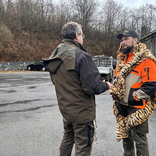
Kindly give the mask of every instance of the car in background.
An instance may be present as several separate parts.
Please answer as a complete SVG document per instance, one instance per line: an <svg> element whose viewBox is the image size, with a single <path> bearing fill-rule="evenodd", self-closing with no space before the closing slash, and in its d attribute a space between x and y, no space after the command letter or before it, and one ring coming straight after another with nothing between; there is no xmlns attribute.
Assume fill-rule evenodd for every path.
<svg viewBox="0 0 156 156"><path fill-rule="evenodd" d="M47 70L46 69L44 65L42 59L41 61L37 61L32 64L30 64L27 66L27 70L31 71L32 70L43 71Z"/></svg>

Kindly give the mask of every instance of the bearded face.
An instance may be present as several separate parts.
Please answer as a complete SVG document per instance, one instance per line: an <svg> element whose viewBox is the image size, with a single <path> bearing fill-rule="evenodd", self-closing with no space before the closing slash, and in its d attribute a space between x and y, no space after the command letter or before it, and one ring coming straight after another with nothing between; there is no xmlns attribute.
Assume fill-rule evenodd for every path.
<svg viewBox="0 0 156 156"><path fill-rule="evenodd" d="M137 38L133 38L130 36L123 36L122 39L122 49L124 54L126 54L130 52L131 52L131 51L134 47L135 45L136 47L137 42Z"/></svg>
<svg viewBox="0 0 156 156"><path fill-rule="evenodd" d="M126 48L122 48L123 54L127 54L131 52L133 51L131 50L135 47L133 46L127 46Z"/></svg>

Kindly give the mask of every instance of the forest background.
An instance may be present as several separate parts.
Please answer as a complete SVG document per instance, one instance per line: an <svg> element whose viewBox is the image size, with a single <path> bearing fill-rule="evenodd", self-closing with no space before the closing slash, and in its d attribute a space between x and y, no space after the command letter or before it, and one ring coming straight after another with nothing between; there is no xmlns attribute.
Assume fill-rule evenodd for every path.
<svg viewBox="0 0 156 156"><path fill-rule="evenodd" d="M5 62L24 62L41 60L41 59L49 57L53 51L62 40L61 33L62 26L69 21L75 21L83 26L83 32L85 35L84 46L88 53L92 55L110 55L116 58L116 56L120 41L116 38L117 34L125 30L130 29L134 29L138 33L140 38L145 35L156 29L156 8L153 4L148 4L144 5L139 8L135 9L128 8L119 3L112 0L103 1L103 3L99 3L98 0L68 0L56 3L51 0L0 0L0 63Z"/></svg>

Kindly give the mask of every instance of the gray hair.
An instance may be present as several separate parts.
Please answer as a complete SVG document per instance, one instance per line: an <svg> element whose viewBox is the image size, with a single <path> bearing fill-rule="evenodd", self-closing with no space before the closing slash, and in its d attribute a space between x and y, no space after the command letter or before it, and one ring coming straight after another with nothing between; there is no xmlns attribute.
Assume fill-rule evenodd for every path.
<svg viewBox="0 0 156 156"><path fill-rule="evenodd" d="M68 22L63 26L62 31L62 35L63 39L75 39L76 37L76 32L79 34L81 34L82 26L79 24L75 22Z"/></svg>

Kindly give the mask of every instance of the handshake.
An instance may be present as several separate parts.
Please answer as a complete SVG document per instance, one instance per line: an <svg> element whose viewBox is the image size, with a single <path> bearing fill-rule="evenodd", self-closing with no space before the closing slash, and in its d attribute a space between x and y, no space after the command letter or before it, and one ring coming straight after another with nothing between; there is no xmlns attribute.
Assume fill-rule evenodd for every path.
<svg viewBox="0 0 156 156"><path fill-rule="evenodd" d="M110 89L114 86L109 82L106 82L109 86L109 90ZM105 82L106 81L104 80L101 82Z"/></svg>

